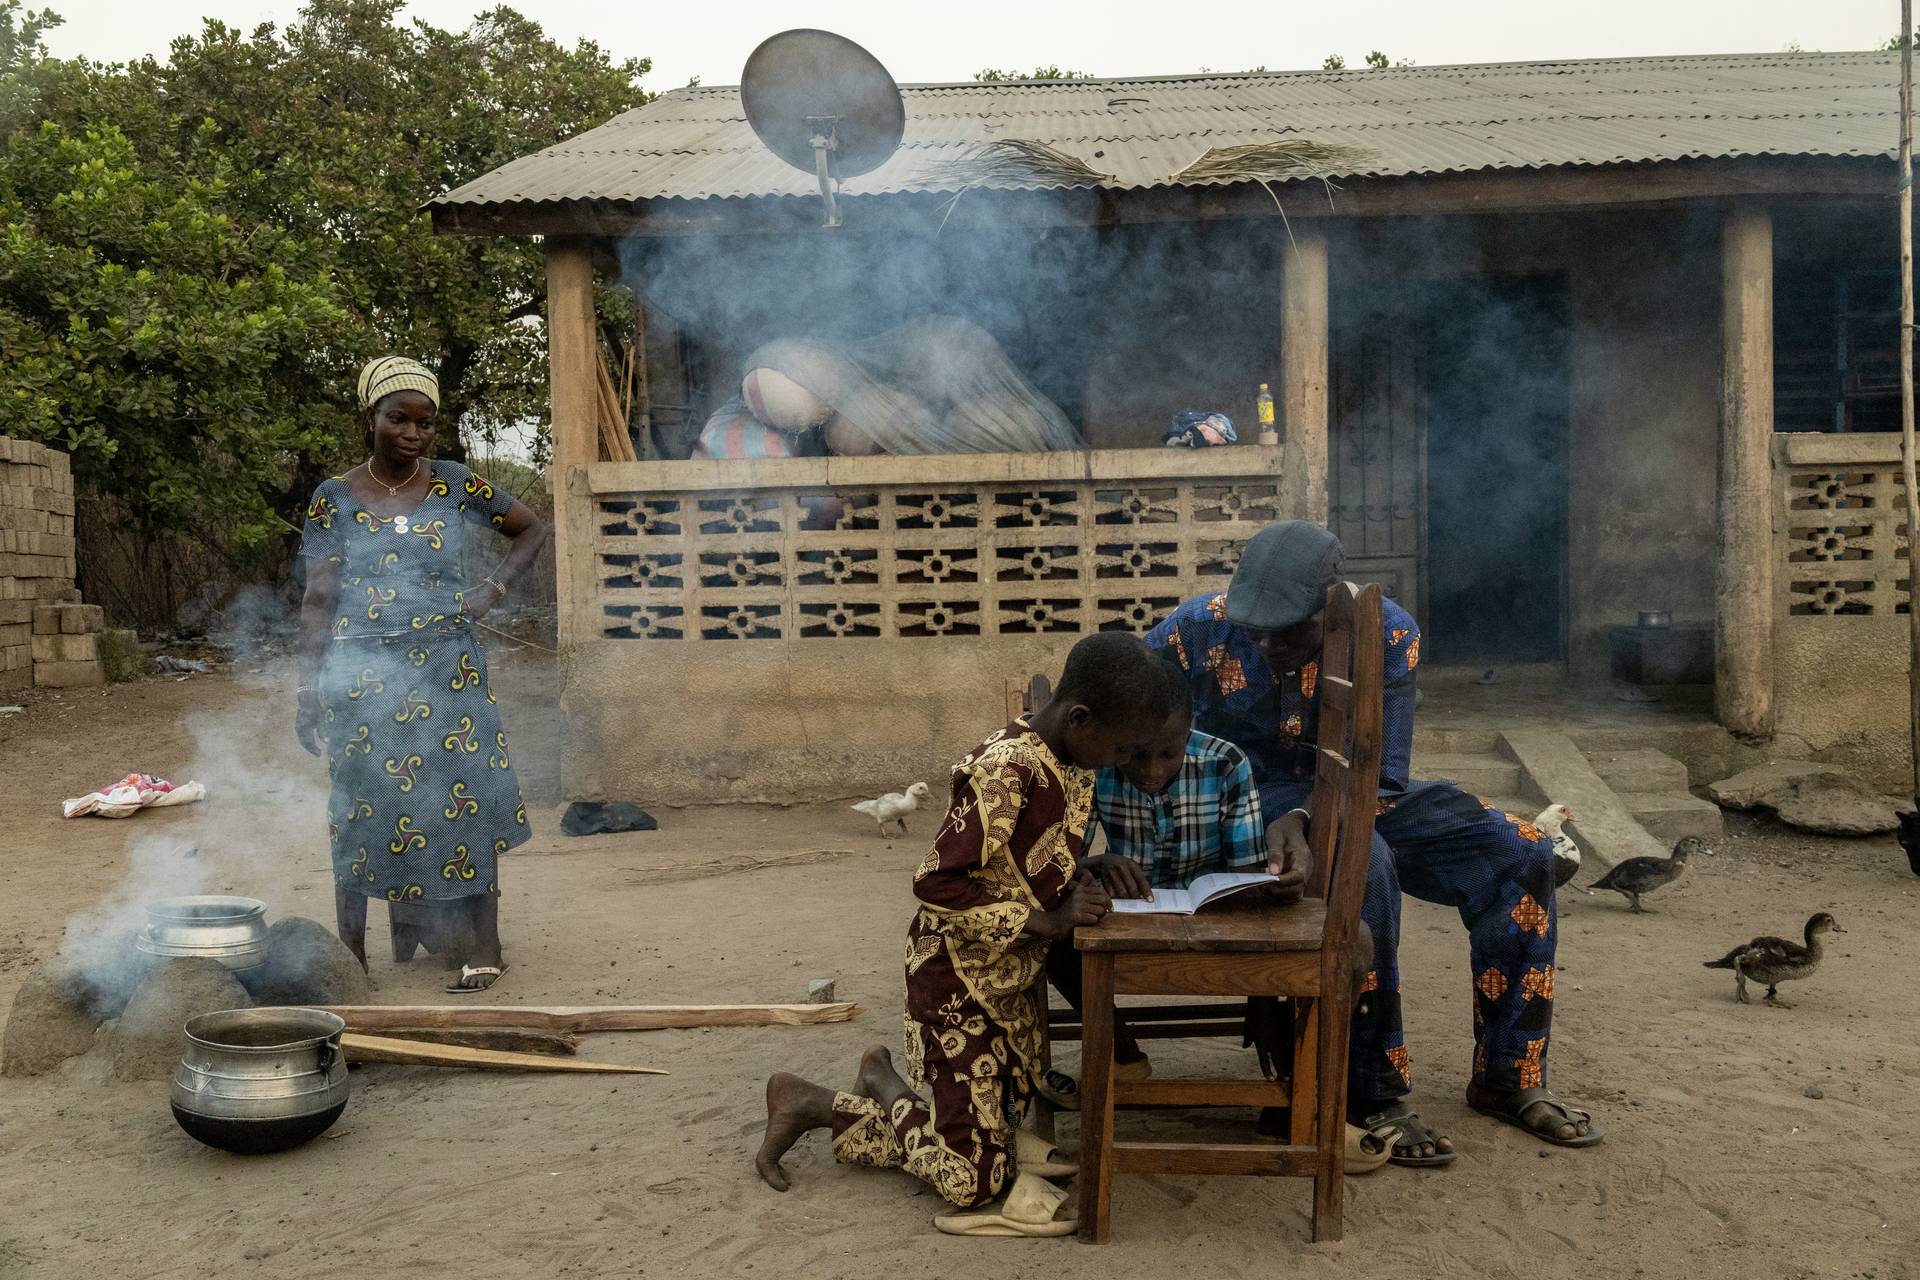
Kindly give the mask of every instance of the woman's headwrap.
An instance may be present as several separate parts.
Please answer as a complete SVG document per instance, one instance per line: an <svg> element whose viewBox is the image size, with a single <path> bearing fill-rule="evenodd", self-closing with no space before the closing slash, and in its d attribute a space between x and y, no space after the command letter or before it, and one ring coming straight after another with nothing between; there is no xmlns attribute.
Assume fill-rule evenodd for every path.
<svg viewBox="0 0 1920 1280"><path fill-rule="evenodd" d="M440 404L439 384L433 372L417 361L406 357L389 355L377 358L365 365L359 376L357 386L359 402L362 409L371 409L385 396L399 391L410 390L423 394L438 408Z"/></svg>

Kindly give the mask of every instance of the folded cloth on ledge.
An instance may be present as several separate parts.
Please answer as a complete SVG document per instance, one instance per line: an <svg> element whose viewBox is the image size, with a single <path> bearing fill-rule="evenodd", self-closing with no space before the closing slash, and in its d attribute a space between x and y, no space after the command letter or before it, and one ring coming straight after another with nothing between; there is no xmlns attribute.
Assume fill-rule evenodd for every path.
<svg viewBox="0 0 1920 1280"><path fill-rule="evenodd" d="M66 800L63 804L63 816L67 818L90 815L112 818L123 818L143 809L194 803L204 799L206 794L204 786L196 781L177 786L154 776L132 772L117 783L81 797Z"/></svg>

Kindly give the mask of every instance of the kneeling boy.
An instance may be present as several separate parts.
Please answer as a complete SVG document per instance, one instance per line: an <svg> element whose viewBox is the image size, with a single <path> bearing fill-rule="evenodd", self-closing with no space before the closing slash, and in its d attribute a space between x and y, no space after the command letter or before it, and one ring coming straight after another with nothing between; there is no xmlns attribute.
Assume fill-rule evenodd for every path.
<svg viewBox="0 0 1920 1280"><path fill-rule="evenodd" d="M963 1210L986 1205L1021 1176L1001 1214L936 1217L941 1229L963 1234L1061 1235L1073 1229L1053 1216L1065 1194L1018 1170L1013 1137L1044 1064L1045 1000L1041 978L1049 944L1104 916L1111 902L1095 878L1076 870L1092 803L1094 772L1142 749L1167 720L1170 692L1159 660L1131 634L1101 633L1082 639L1070 652L1055 695L1045 708L996 732L955 766L947 821L915 874L916 914L906 938L905 1080L882 1045L866 1051L854 1092L841 1092L780 1072L767 1081L768 1126L755 1163L760 1175L778 1191L789 1185L779 1160L800 1136L814 1128L831 1127L836 1160L906 1169Z"/></svg>

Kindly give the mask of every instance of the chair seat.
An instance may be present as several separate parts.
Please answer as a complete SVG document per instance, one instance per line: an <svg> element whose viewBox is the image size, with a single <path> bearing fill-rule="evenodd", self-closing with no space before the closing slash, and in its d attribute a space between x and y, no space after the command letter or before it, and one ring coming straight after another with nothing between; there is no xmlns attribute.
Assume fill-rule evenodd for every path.
<svg viewBox="0 0 1920 1280"><path fill-rule="evenodd" d="M1110 913L1098 925L1079 928L1075 933L1075 945L1080 951L1246 953L1320 950L1326 926L1325 900L1311 897L1286 905L1244 905L1230 901L1208 906L1196 915Z"/></svg>

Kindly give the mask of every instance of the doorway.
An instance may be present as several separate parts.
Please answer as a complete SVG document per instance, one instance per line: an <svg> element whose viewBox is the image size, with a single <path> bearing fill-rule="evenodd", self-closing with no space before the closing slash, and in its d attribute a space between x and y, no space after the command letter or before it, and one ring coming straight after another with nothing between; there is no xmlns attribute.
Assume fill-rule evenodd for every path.
<svg viewBox="0 0 1920 1280"><path fill-rule="evenodd" d="M1535 663L1564 661L1566 651L1570 309L1565 276L1452 278L1428 284L1420 311L1419 395L1424 434L1426 536L1424 657L1438 663Z"/></svg>

